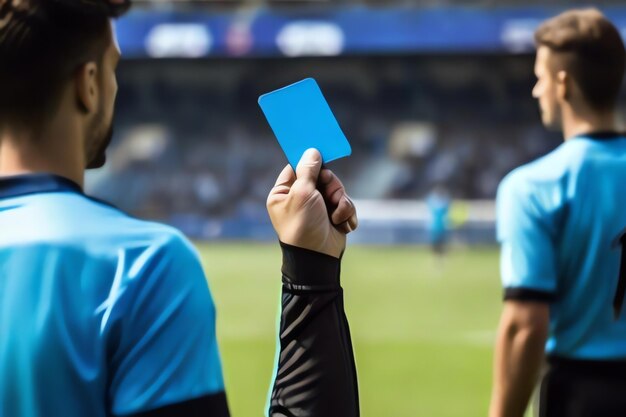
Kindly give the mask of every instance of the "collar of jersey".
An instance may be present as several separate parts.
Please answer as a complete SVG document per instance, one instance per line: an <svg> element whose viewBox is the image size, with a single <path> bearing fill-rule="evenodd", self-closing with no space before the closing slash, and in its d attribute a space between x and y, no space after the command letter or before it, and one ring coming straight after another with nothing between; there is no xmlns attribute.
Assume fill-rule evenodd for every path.
<svg viewBox="0 0 626 417"><path fill-rule="evenodd" d="M574 138L586 138L594 140L609 140L616 139L624 137L624 134L616 131L597 131L599 132L594 132L576 135Z"/></svg>
<svg viewBox="0 0 626 417"><path fill-rule="evenodd" d="M22 175L4 177L0 177L0 199L15 197L32 194L55 192L64 192L83 193L81 187L74 182L66 178L60 176L49 174L28 174Z"/></svg>

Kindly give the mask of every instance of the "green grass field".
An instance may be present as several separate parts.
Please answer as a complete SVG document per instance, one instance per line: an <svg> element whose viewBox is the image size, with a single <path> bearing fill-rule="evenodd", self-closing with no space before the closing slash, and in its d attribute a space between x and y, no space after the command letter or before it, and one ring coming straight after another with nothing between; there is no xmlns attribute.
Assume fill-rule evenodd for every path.
<svg viewBox="0 0 626 417"><path fill-rule="evenodd" d="M441 266L425 247L378 247L356 246L348 249L344 259L342 276L347 314L350 322L358 369L362 417L475 417L486 416L490 392L492 347L501 306L498 273L498 254L495 248L453 250ZM199 248L218 309L218 331L231 410L234 417L251 417L263 415L274 359L276 321L280 292L280 253L277 245L243 244L200 244Z"/></svg>

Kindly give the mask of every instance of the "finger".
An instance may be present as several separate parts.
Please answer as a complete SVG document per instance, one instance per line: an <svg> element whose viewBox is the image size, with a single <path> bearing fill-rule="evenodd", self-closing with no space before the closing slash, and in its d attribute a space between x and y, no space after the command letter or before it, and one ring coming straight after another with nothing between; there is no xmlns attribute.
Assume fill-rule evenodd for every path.
<svg viewBox="0 0 626 417"><path fill-rule="evenodd" d="M359 223L357 214L355 213L348 221L351 231L353 231L357 230Z"/></svg>
<svg viewBox="0 0 626 417"><path fill-rule="evenodd" d="M288 193L291 187L295 181L296 177L295 173L290 165L287 165L281 172L278 177L273 189L272 188L271 194L282 193Z"/></svg>
<svg viewBox="0 0 626 417"><path fill-rule="evenodd" d="M323 168L320 173L319 180L319 181L320 186L325 186L330 183L333 179L334 178L334 174L331 170L327 168Z"/></svg>
<svg viewBox="0 0 626 417"><path fill-rule="evenodd" d="M340 202L345 193L344 186L337 176L329 169L323 169L320 174L319 187L322 194L327 204L332 207L336 207Z"/></svg>
<svg viewBox="0 0 626 417"><path fill-rule="evenodd" d="M345 222L339 225L335 226L337 229L345 234L348 234L354 231L358 228L358 219L356 215L356 214L353 216Z"/></svg>
<svg viewBox="0 0 626 417"><path fill-rule="evenodd" d="M347 221L354 216L356 216L356 209L353 203L347 196L348 195L343 194L337 206L337 208L332 211L331 216L331 220L334 225L338 225L342 224Z"/></svg>
<svg viewBox="0 0 626 417"><path fill-rule="evenodd" d="M322 157L318 150L311 148L304 153L296 169L296 176L298 181L302 181L316 185L319 176L322 164Z"/></svg>

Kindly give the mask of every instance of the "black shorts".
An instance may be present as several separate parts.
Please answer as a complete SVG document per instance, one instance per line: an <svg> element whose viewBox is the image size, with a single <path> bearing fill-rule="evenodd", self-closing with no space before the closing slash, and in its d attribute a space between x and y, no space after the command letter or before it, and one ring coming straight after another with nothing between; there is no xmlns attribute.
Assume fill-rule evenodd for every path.
<svg viewBox="0 0 626 417"><path fill-rule="evenodd" d="M626 417L626 361L587 361L558 358L548 358L549 368L541 383L539 417Z"/></svg>

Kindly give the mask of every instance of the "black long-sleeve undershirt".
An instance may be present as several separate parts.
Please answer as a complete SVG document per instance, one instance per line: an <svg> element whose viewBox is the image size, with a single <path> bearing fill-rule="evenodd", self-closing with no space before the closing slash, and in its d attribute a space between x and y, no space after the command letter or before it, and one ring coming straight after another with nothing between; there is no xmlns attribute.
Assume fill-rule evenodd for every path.
<svg viewBox="0 0 626 417"><path fill-rule="evenodd" d="M277 372L272 390L269 417L359 417L358 388L355 365L349 329L344 310L342 289L340 285L340 260L330 256L281 243L283 254L283 264L282 268L283 282L282 308L279 339L280 351Z"/></svg>

